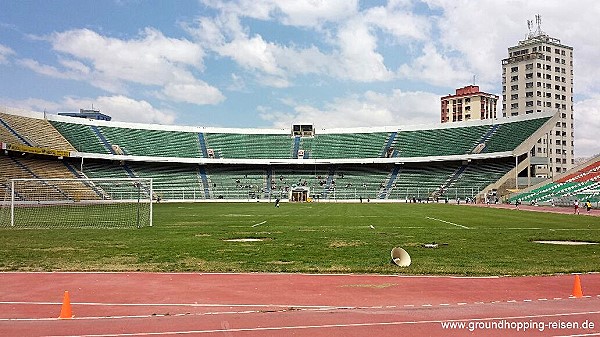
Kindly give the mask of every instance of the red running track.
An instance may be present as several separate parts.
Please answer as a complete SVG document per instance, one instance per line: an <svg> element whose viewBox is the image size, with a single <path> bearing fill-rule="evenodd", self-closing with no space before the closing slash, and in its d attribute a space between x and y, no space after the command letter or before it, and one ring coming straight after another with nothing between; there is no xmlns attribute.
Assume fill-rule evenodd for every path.
<svg viewBox="0 0 600 337"><path fill-rule="evenodd" d="M600 336L600 274L584 274L580 276L584 298L571 297L575 277L571 275L528 277L502 277L480 278L411 276L272 274L136 273L0 273L0 336L293 336L465 336ZM73 319L59 319L64 290L69 290ZM443 327L455 323L454 328Z"/></svg>

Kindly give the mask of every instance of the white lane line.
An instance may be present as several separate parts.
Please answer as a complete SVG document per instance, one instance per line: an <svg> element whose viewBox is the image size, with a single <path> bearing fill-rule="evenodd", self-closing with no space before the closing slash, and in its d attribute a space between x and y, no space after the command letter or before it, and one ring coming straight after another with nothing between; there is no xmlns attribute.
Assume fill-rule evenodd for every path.
<svg viewBox="0 0 600 337"><path fill-rule="evenodd" d="M224 329L198 330L176 331L127 333L97 334L92 335L54 336L46 336L49 337L104 337L111 336L115 337L134 336L180 335L187 334L225 333L238 332L271 331L283 331L307 329L342 328L353 327L393 326L401 325L428 324L440 324L443 322L456 322L487 321L512 320L556 317L563 317L583 315L600 314L600 311L589 311L587 312L564 313L552 314L531 315L517 316L492 317L456 319L438 320L427 320L405 321L359 323L335 324L311 325L282 326L276 327L264 327ZM591 336L589 335L570 335L573 336Z"/></svg>
<svg viewBox="0 0 600 337"><path fill-rule="evenodd" d="M267 222L268 221L262 221L264 222L257 223L251 226L252 227L256 227L263 224Z"/></svg>
<svg viewBox="0 0 600 337"><path fill-rule="evenodd" d="M487 227L484 229L489 230L539 230L560 231L599 231L600 229L600 228L551 228L529 227L505 227L507 228L501 227Z"/></svg>
<svg viewBox="0 0 600 337"><path fill-rule="evenodd" d="M86 302L71 302L71 305L86 306L125 306L144 307L246 307L253 308L251 307L266 308L272 307L279 308L298 308L302 309L306 308L313 309L317 308L320 309L332 309L341 308L336 306L314 305L298 305L276 304L213 304L191 303L108 303ZM63 302L36 302L14 301L0 301L0 305L61 305Z"/></svg>
<svg viewBox="0 0 600 337"><path fill-rule="evenodd" d="M79 317L73 319L84 320L113 319L126 318L143 318L169 316L204 315L235 314L241 314L265 312L265 310L281 312L288 311L329 311L342 310L371 309L388 309L401 308L398 306L336 306L314 305L267 304L214 304L192 303L108 303L86 302L72 302L71 305L84 306L149 307L185 307L208 308L257 308L256 310L249 310L208 312L173 314L127 315L94 317L95 316ZM0 305L47 305L60 306L62 302L45 302L5 301L0 301ZM4 318L0 317L0 321L50 321L59 320L59 318L50 317L34 318ZM530 299L516 300L506 300L504 303L526 303L535 301ZM503 303L502 301L482 302L480 301L471 303L477 305ZM413 304L405 304L401 307L408 308L414 308L420 306ZM576 299L576 297L571 296L567 298L554 297L553 300ZM421 304L420 307L428 308L435 306L432 304ZM466 302L458 302L453 305L461 306L470 304ZM454 304L442 303L437 306L451 306ZM545 298L538 298L537 301L549 301ZM587 295L583 298L594 298L594 296ZM259 310L258 308L266 308L266 309ZM600 295L595 296L600 298Z"/></svg>
<svg viewBox="0 0 600 337"><path fill-rule="evenodd" d="M469 227L461 225L447 221L435 218L429 217L425 217L428 219L434 220L445 223L455 226L467 229L471 229Z"/></svg>

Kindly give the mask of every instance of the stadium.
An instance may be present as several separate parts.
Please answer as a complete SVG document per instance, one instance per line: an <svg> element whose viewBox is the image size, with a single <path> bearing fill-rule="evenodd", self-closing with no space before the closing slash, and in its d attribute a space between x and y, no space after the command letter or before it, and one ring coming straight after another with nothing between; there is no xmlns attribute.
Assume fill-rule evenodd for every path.
<svg viewBox="0 0 600 337"><path fill-rule="evenodd" d="M287 130L265 129L236 129L133 124L51 115L29 113L29 117L4 112L1 116L5 171L15 178L153 178L155 197L165 201L178 200L271 200L277 198L294 201L367 200L407 200L468 199L487 200L488 196L507 196L507 190L515 187L515 178L528 164L528 155L533 143L553 125L552 116L546 115L512 119L475 121L458 125L406 126L375 128L335 129L318 129L312 125L293 125ZM66 198L74 198L64 191Z"/></svg>
<svg viewBox="0 0 600 337"><path fill-rule="evenodd" d="M241 334L259 336L308 332L320 335L390 335L395 332L447 335L461 334L440 330L440 323L470 317L483 322L491 319L528 320L533 309L539 321L549 321L561 315L590 319L597 317L597 245L600 241L597 217L515 210L516 201L535 210L563 210L572 214L572 199L598 201L600 158L595 158L554 179L522 187L533 161L531 148L556 124L556 115L540 114L449 124L333 129L319 129L316 125L296 124L287 129L240 129L124 123L3 108L0 112L0 187L3 198L0 214L1 249L0 276L6 286L1 304L6 310L0 324L8 334L52 332L62 336L76 333L97 336L141 334ZM406 268L390 262L390 249L403 246L413 260ZM61 319L81 317L75 331L56 318L29 318L55 316L59 306ZM49 285L47 294L35 294L39 282ZM66 292L61 304L55 297L70 288L74 309ZM574 286L571 273L582 273L583 295L578 277ZM415 309L422 309L420 318L414 318Z"/></svg>
<svg viewBox="0 0 600 337"><path fill-rule="evenodd" d="M565 1L280 0L87 1L0 1L0 337L61 337L208 336L246 337L547 336L600 336L600 263L600 110L597 23L600 6L590 0Z"/></svg>

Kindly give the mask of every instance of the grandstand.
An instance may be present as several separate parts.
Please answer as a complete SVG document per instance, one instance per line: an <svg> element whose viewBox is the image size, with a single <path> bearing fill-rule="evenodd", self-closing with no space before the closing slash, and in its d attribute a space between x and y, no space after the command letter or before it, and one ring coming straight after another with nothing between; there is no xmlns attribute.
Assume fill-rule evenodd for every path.
<svg viewBox="0 0 600 337"><path fill-rule="evenodd" d="M491 192L506 190L528 163L528 155L536 140L554 124L554 116L547 114L470 122L414 126L319 129L303 134L294 133L292 129L250 129L195 127L115 122L20 111L0 108L0 142L5 151L0 157L3 173L0 187L5 188L9 178L57 177L118 178L153 178L155 195L162 200L194 200L199 201L291 199L301 201L363 200L374 201L419 199L423 200L481 198Z"/></svg>
<svg viewBox="0 0 600 337"><path fill-rule="evenodd" d="M74 149L68 141L58 132L54 128L47 120L13 115L0 112L0 124L3 128L2 135L11 134L15 137L9 137L9 140L16 141L21 144L34 147L58 149L66 150L70 151Z"/></svg>
<svg viewBox="0 0 600 337"><path fill-rule="evenodd" d="M550 204L564 206L569 206L573 204L574 200L581 200L585 201L589 200L594 203L600 203L600 156L597 156L568 172L558 177L554 180L550 179L523 191L515 194L509 198L509 202L515 202L519 200L524 203L545 204Z"/></svg>

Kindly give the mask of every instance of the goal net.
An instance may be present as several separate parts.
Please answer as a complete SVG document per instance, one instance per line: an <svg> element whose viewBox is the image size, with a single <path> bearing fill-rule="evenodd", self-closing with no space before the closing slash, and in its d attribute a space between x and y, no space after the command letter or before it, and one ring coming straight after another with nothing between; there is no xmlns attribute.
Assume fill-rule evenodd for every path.
<svg viewBox="0 0 600 337"><path fill-rule="evenodd" d="M152 225L152 202L153 196L152 179L144 178L105 178L101 179L15 179L9 180L2 186L6 191L0 206L0 227L37 228L125 228L129 227L138 228Z"/></svg>

